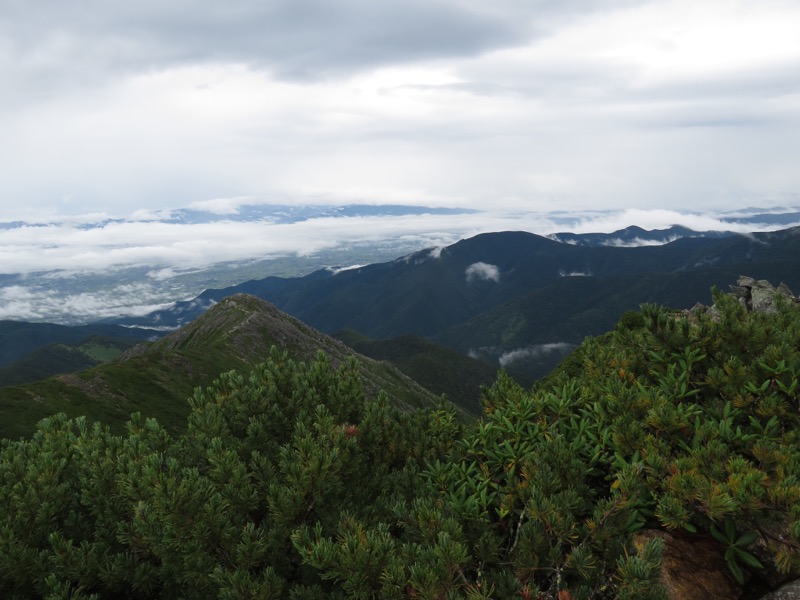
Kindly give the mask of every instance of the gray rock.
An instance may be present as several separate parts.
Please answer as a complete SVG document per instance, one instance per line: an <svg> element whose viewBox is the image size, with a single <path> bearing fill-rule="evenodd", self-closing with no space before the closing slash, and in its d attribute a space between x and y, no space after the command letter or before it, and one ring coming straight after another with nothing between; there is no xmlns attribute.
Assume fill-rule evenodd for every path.
<svg viewBox="0 0 800 600"><path fill-rule="evenodd" d="M796 580L783 586L777 590L769 593L761 598L761 600L800 600L800 580Z"/></svg>
<svg viewBox="0 0 800 600"><path fill-rule="evenodd" d="M787 300L797 302L798 300L787 286L783 282L775 289L767 280L759 280L746 276L740 276L736 284L729 286L732 294L749 311L754 312L773 313L777 312L778 297L780 296Z"/></svg>

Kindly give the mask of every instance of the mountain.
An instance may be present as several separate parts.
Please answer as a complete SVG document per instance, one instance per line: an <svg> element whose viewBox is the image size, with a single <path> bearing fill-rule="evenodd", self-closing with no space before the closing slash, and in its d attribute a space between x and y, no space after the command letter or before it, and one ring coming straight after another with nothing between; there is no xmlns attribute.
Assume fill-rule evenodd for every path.
<svg viewBox="0 0 800 600"><path fill-rule="evenodd" d="M715 285L723 287L743 273L800 288L800 227L771 233L703 235L678 227L650 232L631 227L606 237L586 233L561 241L525 232L505 232L479 235L446 247L428 248L391 261L346 269L321 269L303 277L269 277L219 289L209 289L193 299L142 317L114 321L116 325L169 328L185 325L228 296L238 293L254 294L326 334L352 329L375 341L409 335L425 338L509 369L522 382L545 373L586 336L608 330L624 312L649 302L686 309ZM683 236L667 244L634 246L632 239L666 240Z"/></svg>
<svg viewBox="0 0 800 600"><path fill-rule="evenodd" d="M13 438L30 434L39 420L56 412L63 412L70 416L86 415L90 420L102 421L118 431L122 429L132 412L140 412L146 417L155 417L171 431L183 427L189 410L187 400L196 386L207 386L221 373L236 369L245 374L254 365L267 360L274 345L294 360L310 360L322 351L335 366L354 356L358 360L365 392L372 397L382 388L393 403L405 407L436 406L440 401L438 396L415 383L391 365L358 355L342 343L325 335L253 296L235 295L222 301L190 324L155 342L140 345L111 362L80 372L56 376L36 383L0 388L0 437Z"/></svg>
<svg viewBox="0 0 800 600"><path fill-rule="evenodd" d="M544 370L585 336L609 329L624 312L644 302L655 302L686 309L699 298L705 298L711 285L725 285L744 272L760 279L783 281L792 288L800 289L800 227L776 232L704 237L685 236L663 245L634 247L566 243L525 232L505 232L479 235L446 247L423 250L389 262L346 270L321 270L300 278L270 277L223 289L210 289L193 300L127 323L142 325L186 323L229 294L246 292L266 299L287 312L327 333L351 328L373 339L410 335L426 337L463 352L473 350L480 356L498 358L519 350L524 355L541 355ZM627 237L641 235L641 231L627 230ZM536 346L548 348L543 355Z"/></svg>
<svg viewBox="0 0 800 600"><path fill-rule="evenodd" d="M699 301L708 301L710 286L723 287L739 275L735 270L720 270L673 273L651 273L638 275L603 277L566 277L553 282L536 291L497 307L475 318L447 329L433 338L438 343L483 360L498 363L518 379L522 377L537 378L545 375L586 338L608 332L626 311L638 309L641 304L648 303L686 309Z"/></svg>
<svg viewBox="0 0 800 600"><path fill-rule="evenodd" d="M646 230L637 226L632 226L610 233L591 233L579 234L568 232L555 233L547 236L559 242L582 246L613 246L630 247L667 244L682 238L718 238L734 236L735 232L727 231L706 231L700 232L678 225L674 225L666 229Z"/></svg>
<svg viewBox="0 0 800 600"><path fill-rule="evenodd" d="M644 302L676 308L689 308L698 301L708 301L711 287L724 289L742 273L758 273L757 279L786 282L792 290L800 287L800 230L792 229L781 232L727 237L707 246L706 241L683 239L668 245L679 249L697 244L705 248L706 255L699 259L694 252L687 254L693 261L684 268L672 271L660 270L645 273L563 277L467 321L446 329L432 338L436 342L488 361L496 360L513 375L540 377L548 372L587 336L600 334L611 329L624 312L637 309ZM658 253L657 247L646 249Z"/></svg>

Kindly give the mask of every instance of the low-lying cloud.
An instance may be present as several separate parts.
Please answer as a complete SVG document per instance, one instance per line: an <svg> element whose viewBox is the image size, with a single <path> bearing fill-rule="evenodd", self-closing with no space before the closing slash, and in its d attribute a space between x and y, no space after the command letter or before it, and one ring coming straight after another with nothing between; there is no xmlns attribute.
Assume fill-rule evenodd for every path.
<svg viewBox="0 0 800 600"><path fill-rule="evenodd" d="M740 233L771 230L789 226L785 224L779 227L766 223L744 223L733 220L742 216L740 213L722 214L700 213L663 209L628 209L575 217L567 230L573 233L610 233L635 225L646 230L666 229L674 225L679 225L695 231L730 231ZM768 214L770 210L759 210L759 213ZM783 209L784 214L792 211Z"/></svg>
<svg viewBox="0 0 800 600"><path fill-rule="evenodd" d="M142 316L156 310L166 308L173 303L168 295L145 283L135 285L127 284L104 290L88 292L64 292L54 293L51 287L35 285L28 286L16 285L0 287L0 319L35 321L45 320L63 323L76 323L100 320L124 316Z"/></svg>
<svg viewBox="0 0 800 600"><path fill-rule="evenodd" d="M651 247L665 245L681 238L678 236L670 236L662 240L650 240L639 238L634 238L630 240L626 240L619 238L615 238L607 241L604 245L623 248L644 247L646 246Z"/></svg>
<svg viewBox="0 0 800 600"><path fill-rule="evenodd" d="M472 264L465 270L466 280L469 282L477 280L500 282L500 269L495 265L482 262L477 262Z"/></svg>
<svg viewBox="0 0 800 600"><path fill-rule="evenodd" d="M164 269L193 269L229 261L258 260L287 255L311 255L324 250L355 243L389 244L422 248L431 247L440 248L461 239L486 232L506 230L520 225L520 220L502 215L465 214L447 215L332 217L313 218L295 223L276 223L266 220L243 222L224 219L207 223L181 223L147 220L112 220L82 224L70 221L35 224L22 224L0 229L0 274L33 273L60 270L72 272L97 271L136 266L148 268L163 275L168 274ZM531 215L526 224L531 231L546 230L554 226L544 215ZM439 250L431 253L433 259L439 254Z"/></svg>
<svg viewBox="0 0 800 600"><path fill-rule="evenodd" d="M524 348L516 349L502 354L498 359L499 364L504 368L511 364L522 360L537 359L554 353L561 354L565 354L574 348L574 344L561 342L557 343L551 343L536 345Z"/></svg>
<svg viewBox="0 0 800 600"><path fill-rule="evenodd" d="M332 275L336 275L343 272L353 270L360 269L366 265L361 264L357 264L353 265L341 267L328 267L327 269Z"/></svg>

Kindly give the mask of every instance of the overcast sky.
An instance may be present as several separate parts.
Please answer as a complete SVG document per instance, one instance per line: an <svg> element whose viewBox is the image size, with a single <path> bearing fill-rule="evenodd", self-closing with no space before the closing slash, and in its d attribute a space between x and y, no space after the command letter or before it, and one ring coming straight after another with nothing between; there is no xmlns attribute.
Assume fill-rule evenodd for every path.
<svg viewBox="0 0 800 600"><path fill-rule="evenodd" d="M118 1L0 0L0 219L99 212L114 216L234 198L276 203L400 203L534 211L671 208L701 210L800 203L800 1L711 0L233 0Z"/></svg>

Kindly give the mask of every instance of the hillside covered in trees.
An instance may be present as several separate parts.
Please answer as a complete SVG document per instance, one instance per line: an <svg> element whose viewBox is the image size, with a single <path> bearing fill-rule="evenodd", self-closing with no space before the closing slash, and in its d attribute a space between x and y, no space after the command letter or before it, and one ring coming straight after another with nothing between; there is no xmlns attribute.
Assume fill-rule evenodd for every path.
<svg viewBox="0 0 800 600"><path fill-rule="evenodd" d="M754 311L730 295L714 292L714 309L677 312L651 305L625 315L612 332L585 341L553 374L527 391L502 374L483 394L483 417L465 425L448 403L417 409L397 406L384 394L368 399L354 358L336 366L321 352L314 361L294 360L277 348L247 377L232 371L191 395L186 429L172 434L157 421L134 415L122 434L86 419L55 416L43 420L32 437L2 442L0 449L0 596L11 598L429 598L656 599L671 593L660 567L670 538L706 543L720 557L731 598L754 598L800 574L800 307L783 295L769 311Z"/></svg>

